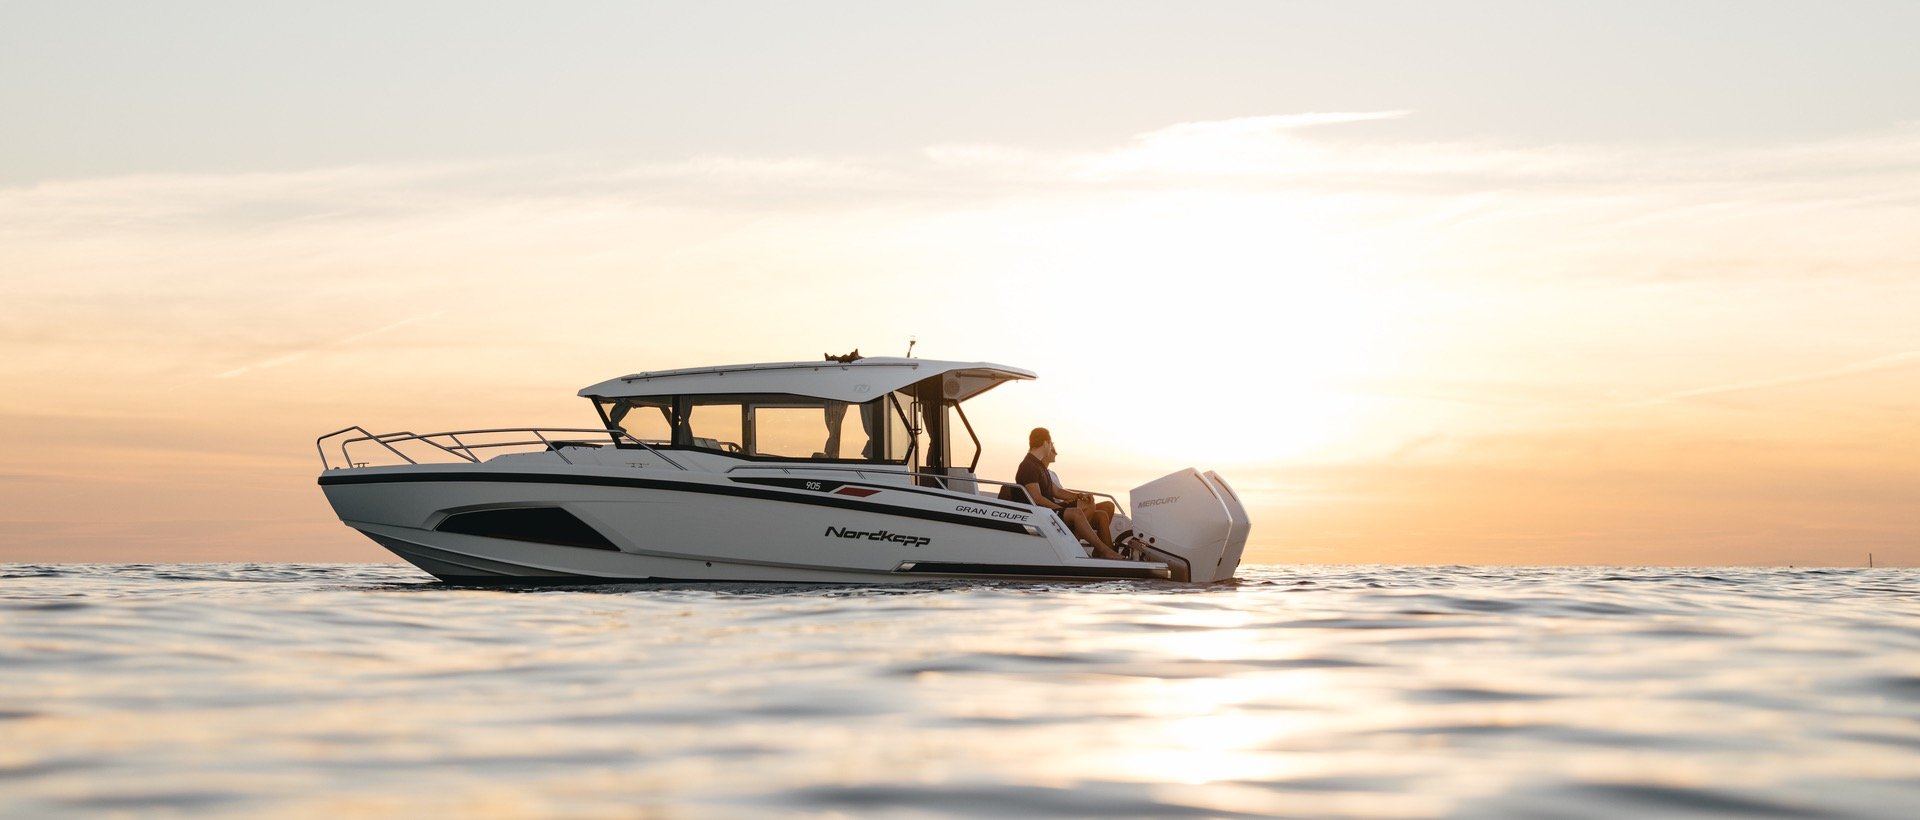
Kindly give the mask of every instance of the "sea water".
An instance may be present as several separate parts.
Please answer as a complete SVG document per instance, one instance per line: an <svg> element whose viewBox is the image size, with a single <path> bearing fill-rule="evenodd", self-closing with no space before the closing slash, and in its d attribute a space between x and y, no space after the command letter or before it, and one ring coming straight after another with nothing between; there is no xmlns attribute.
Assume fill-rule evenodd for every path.
<svg viewBox="0 0 1920 820"><path fill-rule="evenodd" d="M402 565L0 565L0 817L94 815L611 817L817 815L954 816L1920 816L1920 570L1249 567L1237 583L1198 588L1164 583L1029 584L958 583L923 586L628 586L510 591L446 587Z"/></svg>

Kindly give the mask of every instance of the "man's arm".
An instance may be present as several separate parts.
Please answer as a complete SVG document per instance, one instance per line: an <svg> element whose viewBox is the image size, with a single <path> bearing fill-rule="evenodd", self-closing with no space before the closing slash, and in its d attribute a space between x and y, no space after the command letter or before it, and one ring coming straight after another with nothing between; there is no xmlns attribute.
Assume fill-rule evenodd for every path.
<svg viewBox="0 0 1920 820"><path fill-rule="evenodd" d="M1060 510L1065 508L1045 495L1038 483L1027 483L1022 485L1031 501L1051 510Z"/></svg>

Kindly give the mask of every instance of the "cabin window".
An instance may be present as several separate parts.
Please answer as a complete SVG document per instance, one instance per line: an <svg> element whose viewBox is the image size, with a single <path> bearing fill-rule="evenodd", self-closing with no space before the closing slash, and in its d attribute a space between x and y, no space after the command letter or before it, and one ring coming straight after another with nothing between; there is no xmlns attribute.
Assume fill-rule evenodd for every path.
<svg viewBox="0 0 1920 820"><path fill-rule="evenodd" d="M751 404L750 420L752 427L753 455L803 459L857 459L865 457L869 439L861 422L860 406L839 402L823 402L810 405Z"/></svg>
<svg viewBox="0 0 1920 820"><path fill-rule="evenodd" d="M752 394L604 399L595 402L606 422L655 447L669 444L765 458L850 461L905 461L911 454L912 441L905 419L911 408L911 394L901 392L861 404L781 394ZM673 423L676 409L686 415L677 432Z"/></svg>
<svg viewBox="0 0 1920 820"><path fill-rule="evenodd" d="M828 432L821 451L827 459L871 459L872 438L863 419L871 411L867 408L872 404L861 405L838 402L828 402L823 409L823 423Z"/></svg>
<svg viewBox="0 0 1920 820"><path fill-rule="evenodd" d="M672 439L672 399L647 398L597 402L610 427L624 430L631 436L649 444L662 445L670 443Z"/></svg>
<svg viewBox="0 0 1920 820"><path fill-rule="evenodd" d="M743 453L744 429L742 405L736 402L717 403L702 403L694 403L690 408L689 425L692 446L732 453Z"/></svg>

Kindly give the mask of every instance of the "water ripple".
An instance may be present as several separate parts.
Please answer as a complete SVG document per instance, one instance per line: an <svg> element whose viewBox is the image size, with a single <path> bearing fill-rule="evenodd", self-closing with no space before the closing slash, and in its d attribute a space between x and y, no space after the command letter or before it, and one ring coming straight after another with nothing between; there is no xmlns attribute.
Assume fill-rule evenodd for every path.
<svg viewBox="0 0 1920 820"><path fill-rule="evenodd" d="M1241 583L1197 589L1163 582L1025 585L1005 582L947 582L912 586L693 584L506 590L448 587L401 565L0 565L0 816L191 813L196 816L500 814L514 816L857 814L999 816L1904 816L1920 796L1920 571L1847 570L1411 567L1253 567Z"/></svg>
<svg viewBox="0 0 1920 820"><path fill-rule="evenodd" d="M1081 786L1072 789L1006 785L905 787L875 786L820 787L802 790L789 794L790 801L809 808L875 812L920 811L943 815L981 817L1249 817L1253 815L1161 801L1144 794L1129 794L1136 790Z"/></svg>

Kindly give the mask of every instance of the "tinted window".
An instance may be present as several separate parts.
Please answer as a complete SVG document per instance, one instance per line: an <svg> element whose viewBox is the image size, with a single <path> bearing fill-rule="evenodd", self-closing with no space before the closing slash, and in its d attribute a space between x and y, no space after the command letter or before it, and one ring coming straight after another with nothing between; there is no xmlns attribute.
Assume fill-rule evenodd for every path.
<svg viewBox="0 0 1920 820"><path fill-rule="evenodd" d="M553 507L526 507L473 511L450 515L435 528L439 531L531 542L609 550L617 549L605 536L566 510Z"/></svg>

